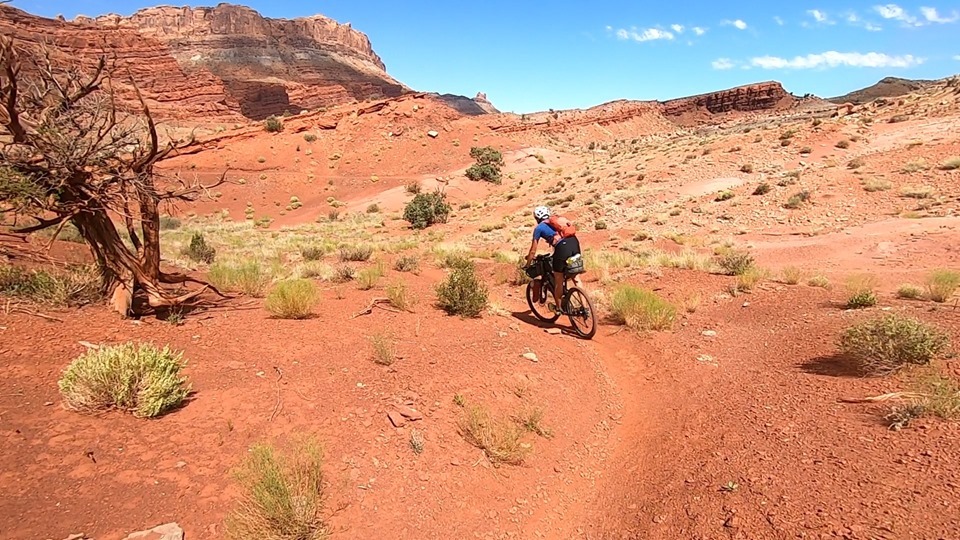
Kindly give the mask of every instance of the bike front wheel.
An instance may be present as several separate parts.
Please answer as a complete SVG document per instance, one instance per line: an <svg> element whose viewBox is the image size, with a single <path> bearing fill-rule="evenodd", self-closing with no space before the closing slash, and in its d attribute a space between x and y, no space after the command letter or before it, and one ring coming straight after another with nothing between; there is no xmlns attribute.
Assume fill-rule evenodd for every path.
<svg viewBox="0 0 960 540"><path fill-rule="evenodd" d="M579 336L585 339L591 339L595 334L597 329L596 316L592 303L588 295L583 291L576 287L569 289L565 297L566 314L567 314L574 330Z"/></svg>
<svg viewBox="0 0 960 540"><path fill-rule="evenodd" d="M554 323L560 315L549 309L546 300L548 294L547 285L540 280L535 280L528 283L526 289L526 297L529 307L536 318L544 322ZM539 293L535 299L534 282L540 281Z"/></svg>

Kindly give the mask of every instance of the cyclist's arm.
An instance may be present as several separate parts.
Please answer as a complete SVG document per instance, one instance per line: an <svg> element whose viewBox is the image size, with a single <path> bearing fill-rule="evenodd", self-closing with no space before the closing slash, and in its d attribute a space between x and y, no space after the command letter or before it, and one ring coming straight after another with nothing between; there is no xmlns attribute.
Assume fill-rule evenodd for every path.
<svg viewBox="0 0 960 540"><path fill-rule="evenodd" d="M538 240L536 237L532 241L530 249L526 257L526 265L529 265L536 255Z"/></svg>

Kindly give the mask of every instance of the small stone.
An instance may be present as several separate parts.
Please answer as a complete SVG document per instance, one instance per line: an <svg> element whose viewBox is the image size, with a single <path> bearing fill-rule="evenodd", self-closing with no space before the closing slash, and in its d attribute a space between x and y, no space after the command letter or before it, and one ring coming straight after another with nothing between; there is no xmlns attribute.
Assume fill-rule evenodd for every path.
<svg viewBox="0 0 960 540"><path fill-rule="evenodd" d="M744 302L741 306L745 308L750 306L750 302Z"/></svg>
<svg viewBox="0 0 960 540"><path fill-rule="evenodd" d="M554 335L558 335L562 334L562 330L558 328L548 328L544 330L547 334Z"/></svg>
<svg viewBox="0 0 960 540"><path fill-rule="evenodd" d="M740 525L740 519L735 516L730 516L724 521L724 526L728 528L738 528Z"/></svg>
<svg viewBox="0 0 960 540"><path fill-rule="evenodd" d="M175 466L177 467L175 468L182 468L186 466L188 464L184 461L178 461Z"/></svg>
<svg viewBox="0 0 960 540"><path fill-rule="evenodd" d="M457 467L461 465L461 463L459 459L455 458L450 461L450 465Z"/></svg>
<svg viewBox="0 0 960 540"><path fill-rule="evenodd" d="M99 349L99 346L95 344L85 341L79 341L78 343L82 346L83 346L89 349L95 349L93 350Z"/></svg>
<svg viewBox="0 0 960 540"><path fill-rule="evenodd" d="M412 421L420 420L424 417L421 413L411 408L404 405L397 405L397 411L404 417Z"/></svg>
<svg viewBox="0 0 960 540"><path fill-rule="evenodd" d="M54 405L54 402L48 401L44 403L44 406L50 406Z"/></svg>
<svg viewBox="0 0 960 540"><path fill-rule="evenodd" d="M717 335L717 332L712 330L706 330L702 332L702 335L706 337L713 337Z"/></svg>
<svg viewBox="0 0 960 540"><path fill-rule="evenodd" d="M430 477L428 473L423 472L419 472L418 475L419 480L425 482L429 481Z"/></svg>
<svg viewBox="0 0 960 540"><path fill-rule="evenodd" d="M432 131L428 131L427 134L429 137L434 138L438 137L439 133L436 131L430 130Z"/></svg>
<svg viewBox="0 0 960 540"><path fill-rule="evenodd" d="M390 421L395 427L399 428L404 426L406 422L404 418L399 412L393 411L388 411L387 414Z"/></svg>
<svg viewBox="0 0 960 540"><path fill-rule="evenodd" d="M152 529L133 533L127 536L124 540L142 539L147 540L183 540L184 536L184 532L177 523L169 523L168 524L157 526Z"/></svg>
<svg viewBox="0 0 960 540"><path fill-rule="evenodd" d="M527 352L527 353L522 354L522 357L533 362L538 362L538 358L536 354L531 352Z"/></svg>
<svg viewBox="0 0 960 540"><path fill-rule="evenodd" d="M658 515L653 518L653 522L657 524L661 524L665 522L666 520L666 516L662 515Z"/></svg>

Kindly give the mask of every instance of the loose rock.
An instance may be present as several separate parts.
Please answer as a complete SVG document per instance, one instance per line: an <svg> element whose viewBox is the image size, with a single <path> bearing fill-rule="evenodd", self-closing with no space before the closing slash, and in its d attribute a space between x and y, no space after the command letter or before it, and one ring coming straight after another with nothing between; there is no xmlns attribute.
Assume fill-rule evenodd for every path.
<svg viewBox="0 0 960 540"><path fill-rule="evenodd" d="M170 523L161 525L149 530L141 531L130 534L124 540L142 539L145 540L183 540L184 533L181 527L176 523Z"/></svg>

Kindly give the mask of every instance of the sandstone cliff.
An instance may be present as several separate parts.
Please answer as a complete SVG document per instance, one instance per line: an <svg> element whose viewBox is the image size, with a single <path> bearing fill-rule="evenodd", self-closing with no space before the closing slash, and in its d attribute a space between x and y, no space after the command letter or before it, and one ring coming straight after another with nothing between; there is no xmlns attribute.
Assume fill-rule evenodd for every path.
<svg viewBox="0 0 960 540"><path fill-rule="evenodd" d="M682 125L692 125L718 114L737 112L745 113L763 111L775 111L790 108L799 100L784 90L779 82L764 82L700 95L661 102L662 113L672 120Z"/></svg>
<svg viewBox="0 0 960 540"><path fill-rule="evenodd" d="M94 18L80 17L71 22L36 17L7 6L0 6L0 29L29 44L50 42L69 56L92 59L105 50L117 55L120 66L132 69L135 79L150 100L157 103L158 116L178 118L244 117L253 119L350 102L397 96L409 90L387 74L380 58L375 54L367 36L346 25L321 16L290 20L267 19L247 7L222 4L212 8L166 7L146 8L129 17L110 15Z"/></svg>

